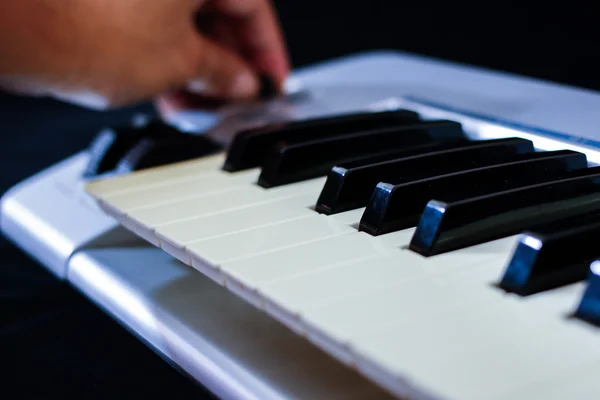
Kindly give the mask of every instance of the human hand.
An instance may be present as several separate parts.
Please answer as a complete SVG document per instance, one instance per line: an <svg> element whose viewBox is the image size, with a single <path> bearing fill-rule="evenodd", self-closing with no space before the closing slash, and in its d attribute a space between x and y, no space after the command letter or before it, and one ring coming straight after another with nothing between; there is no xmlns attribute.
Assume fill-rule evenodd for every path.
<svg viewBox="0 0 600 400"><path fill-rule="evenodd" d="M187 88L203 95L224 100L248 99L254 97L259 89L258 73L268 75L280 86L288 73L289 67L281 33L273 10L267 0L8 0L0 2L0 87L28 95L50 95L98 108L123 106Z"/></svg>

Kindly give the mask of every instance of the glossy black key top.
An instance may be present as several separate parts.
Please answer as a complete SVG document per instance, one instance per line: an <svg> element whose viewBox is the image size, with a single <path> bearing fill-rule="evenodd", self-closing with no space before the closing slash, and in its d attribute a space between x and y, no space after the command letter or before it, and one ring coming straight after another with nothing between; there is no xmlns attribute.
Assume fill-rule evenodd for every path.
<svg viewBox="0 0 600 400"><path fill-rule="evenodd" d="M600 327L600 260L595 260L589 265L586 283L587 286L576 310L574 314L575 317Z"/></svg>
<svg viewBox="0 0 600 400"><path fill-rule="evenodd" d="M309 140L322 137L346 134L367 130L377 129L386 127L399 126L418 121L419 117L417 113L406 110L394 110L394 111L354 113L300 121L283 122L240 132L233 139L228 151L226 160L223 169L232 172L257 167L262 164L268 151L277 143L284 141L290 143L303 140Z"/></svg>
<svg viewBox="0 0 600 400"><path fill-rule="evenodd" d="M315 139L307 142L292 144L285 143L272 149L264 162L258 181L259 186L267 188L291 183L326 175L335 165L368 156L374 156L417 145L442 141L449 142L463 141L467 140L460 123L452 121L425 121L414 124L399 127L360 132L347 135Z"/></svg>
<svg viewBox="0 0 600 400"><path fill-rule="evenodd" d="M454 195L465 198L533 184L552 179L568 170L588 167L585 154L567 150L561 151L529 153L515 155L511 161L453 173L391 185L387 183L379 183L374 190L361 219L359 229L373 235L379 235L416 226L426 205L430 200L443 198Z"/></svg>
<svg viewBox="0 0 600 400"><path fill-rule="evenodd" d="M600 167L592 167L566 172L558 179L515 189L453 201L438 197L428 203L422 215L410 245L410 249L424 256L429 256L455 250L519 233L534 226L586 212L600 211Z"/></svg>
<svg viewBox="0 0 600 400"><path fill-rule="evenodd" d="M509 161L511 157L519 154L530 153L534 151L533 143L529 140L518 138L506 138L508 139L486 140L446 144L402 157L389 157L385 159L370 159L341 164L335 167L330 171L315 208L317 212L330 215L366 206L369 199L374 189L379 182L385 182L395 185L410 180L444 174Z"/></svg>
<svg viewBox="0 0 600 400"><path fill-rule="evenodd" d="M597 244L600 233L600 213L584 214L559 220L533 228L523 234L499 284L504 290L522 295L529 295L569 284L586 279L590 264L600 255L600 248Z"/></svg>
<svg viewBox="0 0 600 400"><path fill-rule="evenodd" d="M133 126L121 126L123 127L106 128L98 133L88 148L89 160L83 173L83 177L87 178L96 176L113 170L121 159L130 149L130 148L144 136L144 130Z"/></svg>
<svg viewBox="0 0 600 400"><path fill-rule="evenodd" d="M125 173L189 160L214 154L222 149L220 144L203 135L194 135L183 133L177 131L166 137L144 137L137 142L124 154L115 167L115 172L120 173Z"/></svg>
<svg viewBox="0 0 600 400"><path fill-rule="evenodd" d="M89 149L89 160L83 175L86 179L108 172L115 172L122 173L187 160L212 154L222 149L221 146L207 137L187 134L159 121L151 121L144 124L105 129L95 138Z"/></svg>

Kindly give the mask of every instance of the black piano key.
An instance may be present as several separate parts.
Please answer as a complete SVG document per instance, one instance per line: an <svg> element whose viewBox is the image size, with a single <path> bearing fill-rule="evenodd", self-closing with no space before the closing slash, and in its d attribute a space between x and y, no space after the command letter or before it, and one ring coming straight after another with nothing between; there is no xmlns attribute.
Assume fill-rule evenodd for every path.
<svg viewBox="0 0 600 400"><path fill-rule="evenodd" d="M323 214L330 215L361 207L362 200L367 201L377 181L368 191L355 185L353 191L348 191L348 172L353 169L386 163L392 161L399 161L407 159L411 159L416 156L425 156L447 150L454 149L474 143L469 141L443 142L436 142L428 143L405 147L399 150L395 150L357 158L350 162L340 164L330 169L327 175L327 179L315 206L315 211ZM339 200L339 196L343 196L343 202ZM416 173L420 171L412 171Z"/></svg>
<svg viewBox="0 0 600 400"><path fill-rule="evenodd" d="M455 250L519 233L533 226L588 212L600 211L600 166L570 171L564 174L558 179L510 190L498 192L481 196L455 200L446 200L441 196L429 202L426 206L410 244L410 249L424 256L429 256Z"/></svg>
<svg viewBox="0 0 600 400"><path fill-rule="evenodd" d="M222 146L207 137L187 134L157 120L153 120L143 124L135 125L129 125L117 128L108 128L99 133L88 149L89 159L83 174L83 178L89 178L109 172L123 173L165 164L183 161L212 154L222 149Z"/></svg>
<svg viewBox="0 0 600 400"><path fill-rule="evenodd" d="M208 137L203 135L193 135L174 131L167 137L145 137L136 142L123 156L116 165L115 172L120 173L126 173L159 166L181 162L214 154L222 150L221 145Z"/></svg>
<svg viewBox="0 0 600 400"><path fill-rule="evenodd" d="M586 279L590 263L600 256L600 248L596 245L597 239L600 235L600 213L585 213L574 217L559 220L533 228L523 234L499 284L499 288L524 296L566 285Z"/></svg>
<svg viewBox="0 0 600 400"><path fill-rule="evenodd" d="M486 140L445 144L401 157L389 157L385 159L370 159L341 164L335 167L329 172L327 180L320 195L315 208L317 212L330 215L366 206L369 199L377 183L384 182L396 185L406 181L454 172L509 161L511 157L520 154L529 153L534 151L533 143L529 140L518 138L506 138L508 139Z"/></svg>
<svg viewBox="0 0 600 400"><path fill-rule="evenodd" d="M574 316L579 319L586 321L593 325L600 327L600 260L594 260L589 266L586 281L587 286L576 310Z"/></svg>
<svg viewBox="0 0 600 400"><path fill-rule="evenodd" d="M267 153L272 146L279 142L285 141L289 143L301 140L310 140L316 138L343 134L394 126L399 126L419 120L419 115L412 111L402 110L379 112L363 112L297 121L284 122L247 130L236 134L229 147L226 160L223 169L232 172L257 167L262 164Z"/></svg>
<svg viewBox="0 0 600 400"><path fill-rule="evenodd" d="M516 154L510 161L462 171L392 185L388 183L379 183L373 191L360 222L359 229L372 235L379 235L416 226L420 219L422 211L430 200L456 195L470 197L533 184L552 179L566 171L587 167L587 157L582 153L567 150L561 151Z"/></svg>
<svg viewBox="0 0 600 400"><path fill-rule="evenodd" d="M88 148L87 152L89 156L87 164L83 172L83 177L88 178L96 176L113 170L124 155L129 151L131 147L143 137L144 131L138 128L130 126L124 126L122 127L112 127L103 129L100 133L98 133Z"/></svg>
<svg viewBox="0 0 600 400"><path fill-rule="evenodd" d="M466 136L463 131L461 124L453 121L426 121L399 127L357 132L352 134L315 139L307 142L291 144L284 143L272 149L264 162L258 182L260 186L268 188L300 181L325 175L337 164L406 148L417 145L442 141L467 141Z"/></svg>

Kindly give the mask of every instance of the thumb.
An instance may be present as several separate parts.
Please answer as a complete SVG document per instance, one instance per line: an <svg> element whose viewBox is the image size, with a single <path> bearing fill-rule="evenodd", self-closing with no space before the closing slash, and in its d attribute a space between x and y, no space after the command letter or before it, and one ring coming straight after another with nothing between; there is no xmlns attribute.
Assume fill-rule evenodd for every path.
<svg viewBox="0 0 600 400"><path fill-rule="evenodd" d="M255 71L235 53L204 36L197 35L195 54L192 69L192 74L187 85L187 89L197 94L228 99L244 99L251 98L257 95L260 89L259 79Z"/></svg>

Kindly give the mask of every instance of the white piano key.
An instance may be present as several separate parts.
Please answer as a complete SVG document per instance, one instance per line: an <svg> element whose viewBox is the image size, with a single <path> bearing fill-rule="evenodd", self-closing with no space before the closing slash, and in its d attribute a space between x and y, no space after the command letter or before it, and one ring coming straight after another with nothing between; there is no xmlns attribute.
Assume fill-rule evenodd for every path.
<svg viewBox="0 0 600 400"><path fill-rule="evenodd" d="M557 376L551 375L541 381L537 381L525 387L519 387L509 393L503 393L499 396L489 400L502 400L508 398L516 400L529 400L533 399L554 400L576 399L579 400L596 400L598 397L598 372L600 369L600 358L589 363L584 363L578 367L570 369ZM569 346L574 351L578 350Z"/></svg>
<svg viewBox="0 0 600 400"><path fill-rule="evenodd" d="M201 174L189 179L174 181L164 185L141 189L134 191L104 196L104 200L124 213L137 208L163 204L168 205L170 202L192 198L203 192L207 194L223 193L231 190L249 185L256 181L259 174L259 170L249 170L247 171L237 172L230 175L221 175L217 173L211 173Z"/></svg>
<svg viewBox="0 0 600 400"><path fill-rule="evenodd" d="M492 288L487 288L488 294L478 295L478 301L428 318L421 318L413 323L405 323L381 333L360 338L353 342L353 347L361 360L372 360L398 375L405 371L421 384L437 390L450 398L473 399L527 398L512 395L521 387L539 384L544 377L553 376L558 379L566 372L600 359L600 349L597 345L598 333L596 329L585 329L577 323L566 318L567 307L578 288L574 285L524 299L516 296L498 297ZM559 299L562 306L556 307Z"/></svg>
<svg viewBox="0 0 600 400"><path fill-rule="evenodd" d="M220 265L228 261L248 257L313 240L321 239L355 231L352 227L340 223L334 219L312 212L312 215L305 217L271 225L191 243L186 246L193 259L198 259L199 262L215 265Z"/></svg>
<svg viewBox="0 0 600 400"><path fill-rule="evenodd" d="M204 193L205 189L200 184L197 188L199 195L185 200L178 200L163 204L132 209L128 212L128 216L148 228L153 229L165 224L172 223L225 211L253 206L267 202L283 199L304 193L313 194L315 204L326 178L319 178L308 181L267 189L251 184L222 193Z"/></svg>
<svg viewBox="0 0 600 400"><path fill-rule="evenodd" d="M314 199L314 195L298 195L293 197L271 202L259 204L254 206L217 213L201 217L189 219L179 222L163 225L157 228L156 233L162 240L167 241L178 247L184 248L190 243L234 233L281 222L315 215L314 211L309 208Z"/></svg>
<svg viewBox="0 0 600 400"><path fill-rule="evenodd" d="M350 343L353 337L382 329L390 324L420 317L453 306L477 300L488 291L495 297L503 297L503 292L490 288L500 277L517 239L510 237L470 248L426 258L407 250L397 251L394 257L379 256L379 260L370 259L365 261L354 270L349 271L356 276L343 277L345 265L335 271L339 280L339 285L329 278L332 285L330 291L325 290L321 282L315 284L315 295L302 297L298 295L301 289L293 289L293 279L285 286L291 293L284 293L285 289L262 291L265 298L298 314L310 327L318 327L332 337ZM302 283L311 294L310 283L305 278ZM364 285L360 287L358 279L363 279ZM381 262L381 267L377 267L377 261Z"/></svg>
<svg viewBox="0 0 600 400"><path fill-rule="evenodd" d="M445 269L458 267L460 265L453 265L449 267L445 265L435 265L435 261L426 266L424 262L401 263L401 259L406 257L407 250L396 250L358 261L322 269L300 276L264 285L259 285L258 289L265 297L283 307L302 315L307 308L321 307L348 298L352 298L365 293L377 295L377 291L408 281L420 279L440 273L446 272ZM311 297L305 294L311 292Z"/></svg>
<svg viewBox="0 0 600 400"><path fill-rule="evenodd" d="M157 167L125 175L102 178L88 182L86 186L86 191L96 196L105 196L130 192L141 189L160 186L178 179L185 179L191 176L208 172L219 172L225 158L224 154L220 154L212 156L205 157Z"/></svg>
<svg viewBox="0 0 600 400"><path fill-rule="evenodd" d="M357 209L348 211L336 214L329 216L329 218L334 218L340 223L353 226L354 228L358 229L360 220L365 210L365 207Z"/></svg>
<svg viewBox="0 0 600 400"><path fill-rule="evenodd" d="M351 262L370 258L379 254L385 253L392 249L408 244L414 232L414 228L405 230L375 237L363 232L351 232L344 235L315 240L294 246L222 264L221 268L225 274L230 276L229 281L236 280L248 287L262 289L266 285L283 280L285 285L287 278L308 274L313 278L312 272ZM348 226L352 225L350 218L342 217L341 220L347 222Z"/></svg>

